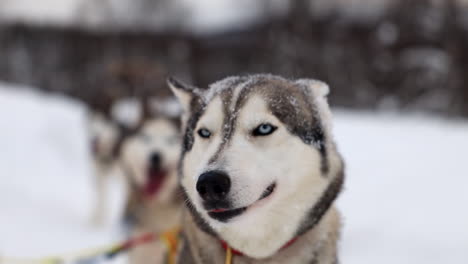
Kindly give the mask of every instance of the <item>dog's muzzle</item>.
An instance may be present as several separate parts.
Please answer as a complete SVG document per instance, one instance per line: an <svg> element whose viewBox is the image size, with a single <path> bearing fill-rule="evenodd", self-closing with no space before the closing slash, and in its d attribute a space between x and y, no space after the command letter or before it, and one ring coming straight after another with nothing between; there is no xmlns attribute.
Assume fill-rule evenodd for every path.
<svg viewBox="0 0 468 264"><path fill-rule="evenodd" d="M202 200L203 207L208 213L210 217L221 222L226 222L230 219L243 214L251 205L237 208L233 208L230 200L229 199L229 192L231 188L231 181L229 177L225 172L219 171L209 171L200 175L196 185L196 189ZM271 195L275 191L276 184L274 182L266 188L257 201L263 200Z"/></svg>

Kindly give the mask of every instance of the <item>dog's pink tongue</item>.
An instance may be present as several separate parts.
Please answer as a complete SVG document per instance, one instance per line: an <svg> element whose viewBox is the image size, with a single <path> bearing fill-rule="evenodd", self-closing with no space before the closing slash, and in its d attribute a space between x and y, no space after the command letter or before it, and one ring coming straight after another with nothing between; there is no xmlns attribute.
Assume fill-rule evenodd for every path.
<svg viewBox="0 0 468 264"><path fill-rule="evenodd" d="M221 208L217 209L214 209L209 212L219 213L220 212L224 212L228 210L226 209Z"/></svg>
<svg viewBox="0 0 468 264"><path fill-rule="evenodd" d="M154 171L150 170L149 173L148 177L148 181L143 190L144 195L149 198L155 195L160 189L163 183L166 173L163 171Z"/></svg>

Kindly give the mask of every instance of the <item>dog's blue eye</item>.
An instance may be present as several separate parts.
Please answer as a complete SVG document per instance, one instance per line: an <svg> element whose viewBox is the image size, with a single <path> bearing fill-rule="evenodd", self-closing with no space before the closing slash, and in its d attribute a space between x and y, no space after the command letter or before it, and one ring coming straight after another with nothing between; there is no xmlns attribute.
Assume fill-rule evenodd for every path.
<svg viewBox="0 0 468 264"><path fill-rule="evenodd" d="M272 134L272 133L278 128L270 124L267 123L259 125L257 128L255 128L252 133L255 136L264 136Z"/></svg>
<svg viewBox="0 0 468 264"><path fill-rule="evenodd" d="M202 128L198 130L198 135L203 138L209 138L211 136L211 132L209 130Z"/></svg>

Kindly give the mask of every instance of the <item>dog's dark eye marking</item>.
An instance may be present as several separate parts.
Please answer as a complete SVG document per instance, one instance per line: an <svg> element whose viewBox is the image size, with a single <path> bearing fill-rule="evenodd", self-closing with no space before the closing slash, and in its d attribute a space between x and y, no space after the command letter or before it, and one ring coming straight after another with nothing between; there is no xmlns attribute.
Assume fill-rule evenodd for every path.
<svg viewBox="0 0 468 264"><path fill-rule="evenodd" d="M205 138L209 138L211 137L211 133L208 129L202 128L197 131L199 132L197 132L200 137Z"/></svg>
<svg viewBox="0 0 468 264"><path fill-rule="evenodd" d="M266 136L272 134L277 128L277 127L272 125L268 123L265 123L260 125L252 131L252 135L255 136Z"/></svg>

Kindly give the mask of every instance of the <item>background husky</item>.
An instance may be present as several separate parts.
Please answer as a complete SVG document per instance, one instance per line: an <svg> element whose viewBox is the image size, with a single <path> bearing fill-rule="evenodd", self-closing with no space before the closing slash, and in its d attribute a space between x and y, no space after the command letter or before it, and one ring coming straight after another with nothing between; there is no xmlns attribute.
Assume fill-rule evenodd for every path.
<svg viewBox="0 0 468 264"><path fill-rule="evenodd" d="M255 75L244 77L231 77L211 85L207 91L185 85L173 79L168 80L170 86L184 107L185 134L180 165L181 184L187 198L187 213L184 219L184 243L178 263L223 263L225 253L222 244L228 245L240 254L234 258L236 263L337 263L336 247L340 223L338 214L332 204L340 191L343 181L343 163L331 135L331 116L327 102L328 86L322 82L311 80L301 80L293 81L270 75Z"/></svg>
<svg viewBox="0 0 468 264"><path fill-rule="evenodd" d="M177 127L168 119L160 117L148 120L137 133L124 141L122 149L122 155L120 159L120 165L128 177L129 182L130 182L132 205L129 209L132 216L136 217L135 221L140 222L145 222L145 225L150 225L153 221L140 215L154 212L145 212L144 206L155 203L160 203L170 207L176 195L175 191L177 183L177 178L172 176L176 173L176 166L179 155L179 133ZM142 209L142 212L137 212Z"/></svg>
<svg viewBox="0 0 468 264"><path fill-rule="evenodd" d="M142 100L125 100L115 104L112 111L111 118L106 118L102 115L95 115L90 120L93 146L94 160L96 167L96 186L97 198L95 210L93 217L95 222L102 223L107 210L106 178L111 174L123 174L128 186L128 197L123 217L125 222L131 229L132 236L145 232L151 232L160 233L180 225L181 207L182 201L177 182L177 164L180 152L180 138L178 124L179 120L178 115L180 111L178 105L174 105L174 101ZM163 263L166 249L163 244L157 242L139 247L131 253L130 258L131 263Z"/></svg>
<svg viewBox="0 0 468 264"><path fill-rule="evenodd" d="M127 179L129 188L129 199L125 213L127 219L131 220L133 236L145 232L152 232L159 234L180 225L181 207L182 201L177 182L177 164L180 152L180 138L177 123L180 121L173 118L172 113L158 111L157 109L152 109L144 114L142 120L135 131L123 141L119 159L119 165ZM166 248L159 240L151 244L140 246L130 253L130 263L149 263L153 264L164 263ZM168 106L163 106L165 110Z"/></svg>
<svg viewBox="0 0 468 264"><path fill-rule="evenodd" d="M174 123L167 118L161 117L147 120L138 132L123 142L120 165L128 178L130 190L130 199L126 210L127 216L131 218L133 223L133 234L137 235L143 232L154 232L158 234L180 225L181 209L182 201L177 182L177 163L180 151L180 142L178 129ZM132 251L130 258L131 263L164 263L166 248L159 240L154 243L141 246Z"/></svg>

